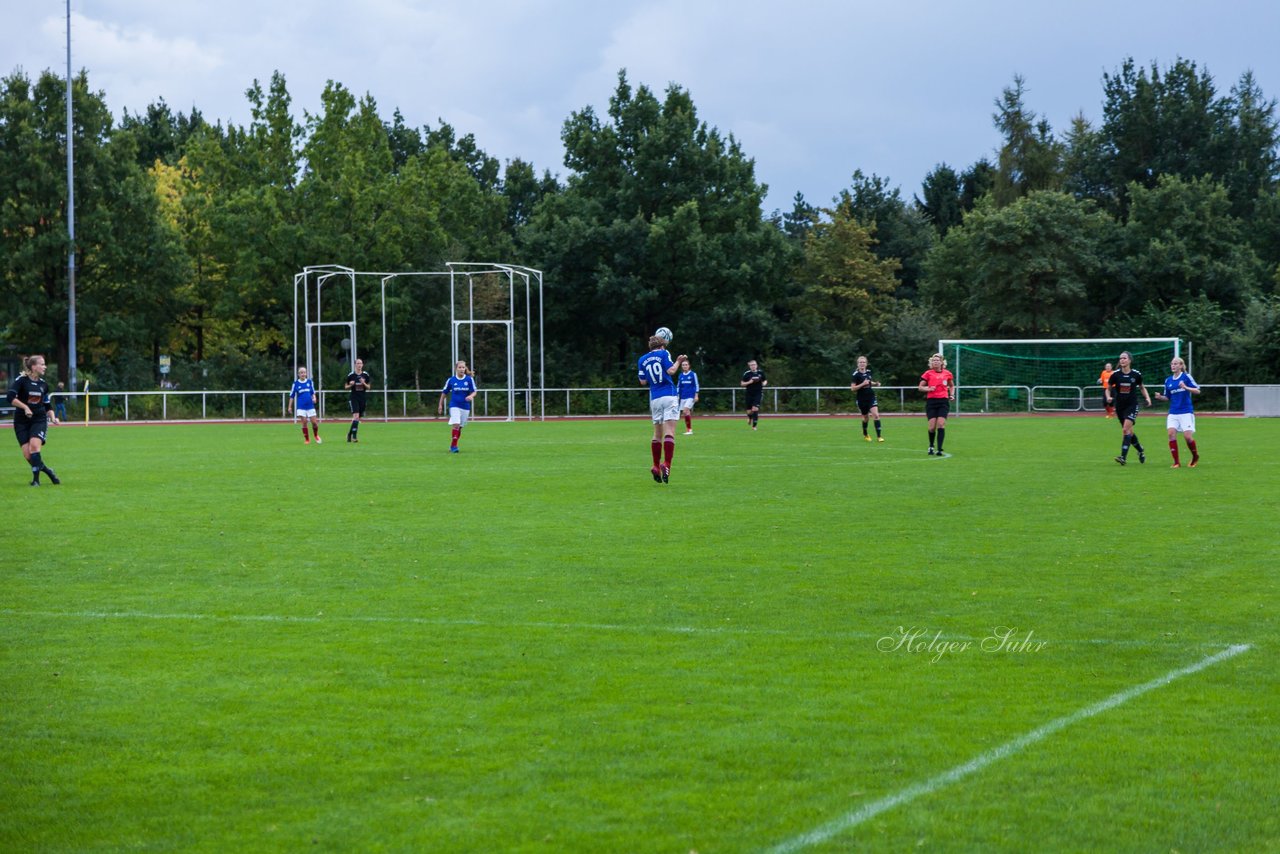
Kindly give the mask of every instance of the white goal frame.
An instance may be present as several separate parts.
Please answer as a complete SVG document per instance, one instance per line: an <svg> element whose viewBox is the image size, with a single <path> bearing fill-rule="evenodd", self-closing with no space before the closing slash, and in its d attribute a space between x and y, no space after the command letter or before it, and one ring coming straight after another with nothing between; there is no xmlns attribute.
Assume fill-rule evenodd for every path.
<svg viewBox="0 0 1280 854"><path fill-rule="evenodd" d="M313 361L319 348L321 331L328 326L348 326L351 345L347 355L352 371L359 354L357 337L360 283L376 277L380 282L379 293L382 363L380 372L384 403L383 420L389 420L388 347L386 296L388 286L400 281L424 287L447 282L449 291L451 352L455 363L463 349L458 327L488 324L504 325L507 330L507 421L516 420L516 392L523 391L525 399L523 418L545 420L545 357L542 271L521 265L493 262L450 262L445 263L446 270L390 272L361 271L335 264L307 266L293 277L293 365L295 378L298 367L305 365L314 376ZM473 284L481 277L505 278L507 294L505 317L478 317ZM325 317L322 299L323 287L331 281L345 282L351 294L348 307L345 294L338 302L337 317ZM517 384L515 332L522 327L525 336L524 385ZM466 352L470 363L475 339L471 334ZM317 391L323 401L322 378L316 377ZM518 299L517 283L524 289L523 307ZM452 374L453 363L441 372Z"/></svg>
<svg viewBox="0 0 1280 854"><path fill-rule="evenodd" d="M1096 345L1116 344L1121 346L1136 344L1172 344L1174 356L1181 357L1181 339L1176 337L1147 337L1143 338L1085 338L1063 339L939 339L937 352L945 357L947 345ZM955 375L956 393L954 412L960 414L960 391L962 380L959 349L957 350L955 365L947 367ZM1188 341L1187 370L1191 374L1191 345ZM1058 385L1050 388L1063 388Z"/></svg>

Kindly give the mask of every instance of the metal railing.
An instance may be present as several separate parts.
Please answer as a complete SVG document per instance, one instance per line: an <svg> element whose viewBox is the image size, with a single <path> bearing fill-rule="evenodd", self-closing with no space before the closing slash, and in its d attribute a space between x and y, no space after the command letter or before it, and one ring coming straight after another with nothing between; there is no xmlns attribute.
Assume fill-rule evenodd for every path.
<svg viewBox="0 0 1280 854"><path fill-rule="evenodd" d="M280 419L288 417L288 391L216 390L90 391L88 420L123 422ZM513 400L516 420L534 417L612 417L648 415L648 389L639 386L632 388L609 387L516 389ZM1003 385L959 387L952 414L1102 411L1104 406L1100 389L1091 387ZM846 414L857 411L854 394L845 386L772 386L765 389L764 411L776 414ZM390 389L369 392L365 418L385 420L424 418L435 416L440 393L433 389ZM1237 412L1243 410L1243 384L1205 385L1194 403L1198 412ZM926 400L915 386L885 386L875 389L881 414L923 413ZM699 414L734 414L744 411L745 393L741 387L703 387L696 407ZM476 418L507 418L510 398L507 388L481 389L474 407ZM348 417L348 391L321 391L321 417L336 419ZM85 420L84 393L65 397L68 419Z"/></svg>

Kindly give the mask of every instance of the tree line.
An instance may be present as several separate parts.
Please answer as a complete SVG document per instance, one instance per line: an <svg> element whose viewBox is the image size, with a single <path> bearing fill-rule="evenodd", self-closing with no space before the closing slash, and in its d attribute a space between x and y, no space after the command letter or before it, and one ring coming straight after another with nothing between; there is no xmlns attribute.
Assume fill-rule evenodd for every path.
<svg viewBox="0 0 1280 854"><path fill-rule="evenodd" d="M1079 115L1060 133L1027 104L1025 81L1016 76L992 103L1001 148L961 168L939 163L909 198L887 178L855 170L824 206L796 194L790 210L765 212L753 161L738 141L700 119L690 92L673 83L660 95L620 73L604 116L585 106L562 125L565 179L517 158L503 164L445 121L418 128L331 80L315 113L295 118L283 75L246 90L251 119L244 125L208 123L197 109L176 113L162 100L117 122L83 71L73 81L79 373L116 390L155 387L160 354L173 356L173 380L190 389L279 387L292 361L293 275L308 265L331 263L384 272L443 269L446 261L505 261L544 270L548 385L628 385L649 331L670 325L708 384L731 382L749 357L764 361L775 383L845 383L857 354L867 354L887 382L911 382L941 337L1183 337L1194 341L1198 374L1217 382L1275 381L1280 360L1280 145L1275 106L1247 72L1225 93L1192 60L1142 67L1129 59L1102 79L1102 119L1096 126ZM47 70L34 81L19 70L0 81L0 241L4 249L2 342L47 354L61 377L67 356L65 81ZM394 387L434 386L449 367L448 300L435 288L402 288L387 296L394 357L386 368L362 354ZM360 340L377 341L377 294L365 294ZM339 365L346 354L336 349L316 355Z"/></svg>

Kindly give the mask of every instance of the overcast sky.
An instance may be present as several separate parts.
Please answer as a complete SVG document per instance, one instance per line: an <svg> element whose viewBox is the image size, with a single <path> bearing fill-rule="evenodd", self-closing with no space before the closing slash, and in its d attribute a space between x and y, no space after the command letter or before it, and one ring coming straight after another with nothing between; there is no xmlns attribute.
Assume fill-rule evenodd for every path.
<svg viewBox="0 0 1280 854"><path fill-rule="evenodd" d="M357 95L372 94L385 121L398 107L411 127L447 121L501 161L518 157L565 177L560 131L568 114L591 104L603 116L619 70L660 94L673 82L690 91L702 120L737 139L770 190L765 209L788 209L797 190L813 204L827 205L857 169L886 178L909 198L940 161L961 169L996 149L992 103L1017 73L1026 80L1026 104L1061 132L1077 113L1100 120L1103 73L1114 72L1126 57L1165 68L1180 55L1209 70L1223 94L1249 69L1268 98L1280 97L1280 3L1275 0L1068 0L886 0L879 2L724 0L279 0L71 0L73 69L84 68L117 117L163 98L176 112L198 107L207 119L243 124L249 120L245 89L279 69L285 76L299 122L304 110L316 111L326 79L337 80ZM0 0L0 71L65 72L66 0Z"/></svg>

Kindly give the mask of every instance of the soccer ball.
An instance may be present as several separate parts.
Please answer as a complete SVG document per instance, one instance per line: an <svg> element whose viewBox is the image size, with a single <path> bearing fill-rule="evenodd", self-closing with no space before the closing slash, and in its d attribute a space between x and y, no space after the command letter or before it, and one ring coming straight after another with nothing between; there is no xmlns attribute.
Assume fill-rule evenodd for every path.
<svg viewBox="0 0 1280 854"><path fill-rule="evenodd" d="M655 336L664 340L665 342L670 343L673 337L672 331L664 326L659 328L654 332Z"/></svg>

